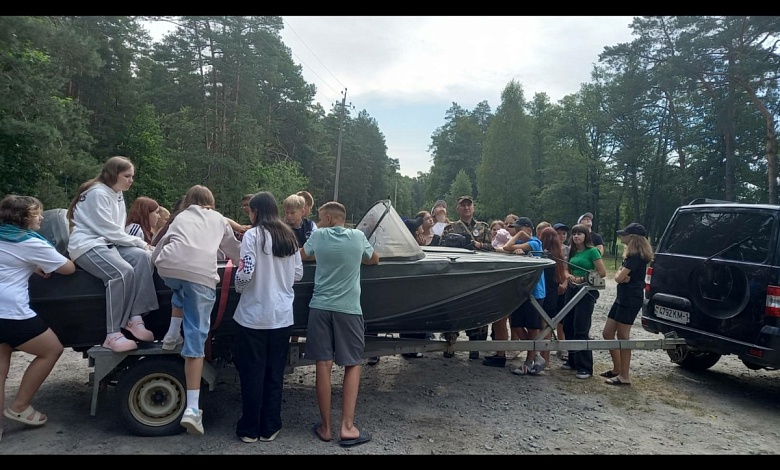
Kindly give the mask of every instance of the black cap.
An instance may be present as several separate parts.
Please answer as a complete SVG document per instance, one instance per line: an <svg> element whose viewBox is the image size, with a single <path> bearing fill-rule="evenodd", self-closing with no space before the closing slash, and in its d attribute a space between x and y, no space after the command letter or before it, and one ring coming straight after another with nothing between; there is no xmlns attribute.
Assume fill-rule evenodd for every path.
<svg viewBox="0 0 780 470"><path fill-rule="evenodd" d="M646 229L639 223L631 223L623 229L616 232L618 235L623 236L631 234L638 235L646 237L647 233Z"/></svg>
<svg viewBox="0 0 780 470"><path fill-rule="evenodd" d="M553 225L553 228L556 230L564 230L568 232L570 230L568 226L563 223L557 223Z"/></svg>
<svg viewBox="0 0 780 470"><path fill-rule="evenodd" d="M515 222L515 223L510 225L510 227L515 228L524 227L524 226L533 228L533 224L530 218L524 217L519 217Z"/></svg>
<svg viewBox="0 0 780 470"><path fill-rule="evenodd" d="M411 233L412 235L416 235L416 232L419 227L423 224L423 218L410 218L404 220L404 223Z"/></svg>

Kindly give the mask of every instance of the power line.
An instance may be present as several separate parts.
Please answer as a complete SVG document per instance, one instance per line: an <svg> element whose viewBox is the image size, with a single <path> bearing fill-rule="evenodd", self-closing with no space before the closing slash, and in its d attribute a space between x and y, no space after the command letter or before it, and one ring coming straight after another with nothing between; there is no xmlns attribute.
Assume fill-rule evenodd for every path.
<svg viewBox="0 0 780 470"><path fill-rule="evenodd" d="M332 73L318 57L317 55L306 43L297 33L287 21L283 17L283 21L290 29L300 40L303 45L311 52L314 57L337 82L342 86L346 88L344 84Z"/></svg>
<svg viewBox="0 0 780 470"><path fill-rule="evenodd" d="M322 62L312 50L294 29L287 21L283 18L284 23L298 38L301 42L311 53L314 57L333 78L342 86L346 88L343 84ZM332 90L337 93L342 93L334 88L311 67L296 54L292 52L292 48L290 48L291 53L297 58L302 65L304 65L328 87ZM334 101L329 96L328 97L329 101Z"/></svg>

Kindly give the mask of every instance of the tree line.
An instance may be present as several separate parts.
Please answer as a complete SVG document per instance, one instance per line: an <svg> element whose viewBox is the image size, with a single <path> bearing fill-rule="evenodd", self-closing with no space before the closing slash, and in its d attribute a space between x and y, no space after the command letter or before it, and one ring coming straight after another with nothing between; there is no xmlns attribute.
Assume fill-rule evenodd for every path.
<svg viewBox="0 0 780 470"><path fill-rule="evenodd" d="M444 113L443 124L431 134L431 170L410 178L400 174L399 160L390 157L378 122L365 109L354 113L336 103L328 111L314 101L315 85L306 83L280 36L284 21L279 16L2 16L0 22L0 185L3 193L35 194L49 208L66 206L81 182L93 177L108 156L122 154L136 162L137 181L127 198L146 195L169 207L191 184L205 184L214 192L220 212L239 218L241 195L260 190L270 190L279 200L303 188L311 192L318 204L332 199L340 128L342 132L339 199L356 218L378 200L391 196L399 213L409 216L443 198L454 208L455 199L466 192L475 196L478 219L491 220L510 213L570 224L585 211L594 213L594 228L611 241L615 230L634 220L645 224L654 240L661 234L674 209L696 197L777 204L777 150L776 135L779 16L637 16L631 24L632 42L605 46L586 84L554 104L543 91L527 99L521 83L511 80L504 88L495 113L486 100L467 110L455 102ZM168 21L176 27L160 41L153 42L143 23L149 20Z"/></svg>

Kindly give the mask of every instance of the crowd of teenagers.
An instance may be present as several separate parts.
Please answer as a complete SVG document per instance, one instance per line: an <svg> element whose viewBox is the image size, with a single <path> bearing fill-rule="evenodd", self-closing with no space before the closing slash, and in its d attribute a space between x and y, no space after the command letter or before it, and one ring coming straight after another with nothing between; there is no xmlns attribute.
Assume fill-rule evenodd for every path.
<svg viewBox="0 0 780 470"><path fill-rule="evenodd" d="M243 196L241 206L250 223L242 225L218 212L212 191L202 185L194 185L168 210L149 197L138 197L127 207L124 195L134 183L135 167L127 157L113 156L105 162L99 174L81 185L67 210L70 232L66 258L39 232L45 208L34 196L6 195L0 202L0 383L3 391L0 402L4 418L34 427L44 425L49 418L32 406L33 398L64 350L57 336L30 307L28 281L34 273L47 279L53 273L69 276L78 267L103 281L106 291L106 335L101 347L120 353L138 349L138 342L154 342L154 334L145 327L144 316L159 308L154 285L154 270L172 291L170 324L160 346L166 350L178 350L184 359L187 404L180 423L191 434L204 435L203 412L199 405L206 343L219 280L218 259L231 260L236 266L234 289L241 294L233 318L237 325L234 360L240 381L242 412L234 430L242 442L273 441L282 429L281 409L285 366L293 322L294 283L303 277L303 260L317 261L307 332L307 357L316 361L316 394L321 420L311 429L321 441L337 440L342 447L369 442L371 434L355 426L354 419L364 342L364 326L360 300L360 265L378 265L379 259L363 232L345 227L346 208L335 200L319 206L317 224L307 218L315 204L310 193L302 190L283 199L283 217L272 194L264 191ZM22 351L33 356L23 375L15 398L5 405L5 385L13 351ZM331 418L331 374L334 363L345 368L341 419L337 430Z"/></svg>
<svg viewBox="0 0 780 470"><path fill-rule="evenodd" d="M602 236L592 230L593 214L589 212L582 214L571 228L563 222L552 223L544 221L534 225L530 218L509 214L503 219L488 223L474 219L474 202L471 196L458 197L455 209L459 220L448 221L446 201L437 201L430 212L422 211L414 217L405 220L406 225L420 245L448 245L450 240L456 240L452 246L466 246L472 249L531 256L548 256L556 262L544 270L529 299L508 316L491 325L491 337L495 340L534 340L545 330L544 339L550 339L555 334L558 340L589 340L593 313L599 294L598 289L588 289L553 331L546 325L538 307L552 320L587 284L587 275L594 272L604 279L607 274L603 259L604 245ZM603 339L629 340L630 330L642 306L646 268L654 255L644 226L635 222L616 232L624 248L621 266L613 276L617 286L617 297L610 309L602 334ZM630 349L610 350L613 367L598 374L610 385L630 385ZM588 379L594 375L592 350L557 351L562 361L562 369L574 371L578 379ZM522 365L511 370L517 375L538 375L550 362L549 351L528 350ZM482 359L485 366L506 367L506 351L497 351ZM487 340L488 326L465 331L470 340ZM479 351L469 351L469 359L480 359ZM410 353L406 357L423 357L418 353ZM369 364L376 364L379 358L372 358Z"/></svg>
<svg viewBox="0 0 780 470"><path fill-rule="evenodd" d="M107 160L98 175L82 184L66 210L70 229L66 258L39 234L44 208L33 196L7 195L0 202L0 406L4 418L31 426L43 426L49 418L32 406L32 399L64 351L56 335L30 307L28 285L30 276L70 275L78 267L103 281L106 291L106 336L101 346L118 353L138 349L138 342L154 342L154 334L145 327L144 316L159 308L154 285L154 271L172 291L170 324L160 347L171 352L179 349L184 361L187 404L180 423L191 434L204 435L203 412L199 405L206 345L219 277L218 260L230 260L236 265L234 289L241 294L233 318L237 326L233 359L240 379L242 411L234 430L242 442L273 441L282 429L281 407L285 368L293 324L294 283L303 277L303 261L317 261L307 326L306 357L315 361L315 389L320 418L311 431L321 441L337 440L344 447L370 442L372 434L354 425L365 330L360 301L360 265L377 265L380 259L362 231L345 227L347 208L334 200L318 207L316 224L309 218L315 203L307 190L291 194L282 201L283 216L271 192L244 195L240 205L250 224L240 224L218 212L213 194L205 185L194 185L168 210L149 197L138 197L127 207L124 194L134 183L135 169L130 159L117 155ZM571 229L563 223L533 225L529 218L511 215L490 224L474 219L474 200L468 195L457 199L458 220L449 221L444 200L404 221L419 245L447 245L458 237L474 249L520 255L548 254L557 262L543 273L533 292L533 299L552 318L582 287L589 271L605 277L602 238L591 230L593 214L583 214ZM642 302L645 267L653 256L643 226L633 223L617 233L625 246L622 266L614 276L619 290L603 332L604 339L627 339ZM508 317L492 325L493 339L535 339L542 328L542 317L529 299ZM558 339L588 339L597 290L585 295L556 331ZM5 384L14 350L34 356L23 375L15 398L5 404ZM630 350L610 350L614 367L600 374L612 385L629 385ZM344 368L341 417L337 427L331 417L331 377L334 364ZM570 351L562 367L576 371L578 379L593 375L592 351ZM549 361L549 352L527 351L524 365L511 371L520 375L537 375ZM484 358L484 365L504 367L507 359L504 350ZM487 326L465 332L471 340L487 340ZM430 339L432 333L409 336ZM468 357L478 359L480 354L473 350Z"/></svg>

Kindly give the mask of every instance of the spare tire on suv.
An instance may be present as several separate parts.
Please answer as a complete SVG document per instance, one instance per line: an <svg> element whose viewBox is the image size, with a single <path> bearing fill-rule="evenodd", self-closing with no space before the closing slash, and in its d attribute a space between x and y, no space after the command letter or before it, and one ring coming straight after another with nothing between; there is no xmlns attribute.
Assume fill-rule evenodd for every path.
<svg viewBox="0 0 780 470"><path fill-rule="evenodd" d="M778 249L780 206L704 200L697 200L688 205L677 208L656 247L654 259L647 271L645 299L642 311L642 327L649 332L675 335L686 340L686 345L667 351L672 361L689 370L697 371L711 368L724 355L736 355L751 369L776 369L780 363L780 253Z"/></svg>

